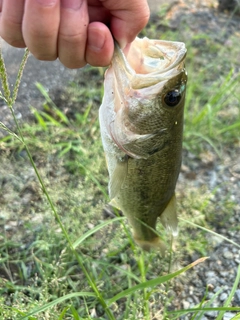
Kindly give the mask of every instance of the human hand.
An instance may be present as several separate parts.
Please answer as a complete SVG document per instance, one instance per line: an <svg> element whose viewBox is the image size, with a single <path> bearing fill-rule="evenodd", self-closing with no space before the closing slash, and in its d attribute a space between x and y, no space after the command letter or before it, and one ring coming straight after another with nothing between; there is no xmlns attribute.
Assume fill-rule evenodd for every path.
<svg viewBox="0 0 240 320"><path fill-rule="evenodd" d="M94 66L105 66L109 64L113 55L114 45L113 37L115 38L122 48L132 41L136 36L145 26L149 17L149 9L147 4L147 0L0 0L0 36L11 45L17 47L27 47L30 51L37 59L50 61L58 58L67 68L79 68L88 63Z"/></svg>

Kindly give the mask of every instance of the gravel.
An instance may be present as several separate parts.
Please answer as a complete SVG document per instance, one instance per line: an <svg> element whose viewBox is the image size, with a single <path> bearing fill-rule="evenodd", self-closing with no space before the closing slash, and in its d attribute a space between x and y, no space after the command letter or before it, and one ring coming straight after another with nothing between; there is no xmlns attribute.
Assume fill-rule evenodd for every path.
<svg viewBox="0 0 240 320"><path fill-rule="evenodd" d="M232 200L233 214L226 224L222 224L223 212L219 208L219 218L216 211L216 217L210 223L212 230L227 238L240 244L240 235L238 229L234 226L239 226L240 218L240 199L239 176L236 166L240 158L240 149L239 147L233 155L224 154L224 159L215 159L213 163L206 165L203 161L185 153L183 160L183 169L180 175L178 187L178 192L182 192L182 185L187 190L203 187L210 191L215 190L211 199L212 204L217 208L219 202L227 196ZM177 283L175 289L179 293L175 302L176 307L185 309L193 307L201 302L208 289L206 300L209 300L217 295L211 304L212 307L221 307L229 296L235 280L238 268L240 264L240 248L214 235L205 234L212 248L208 253L209 258L204 262L190 270L187 275L187 283ZM231 306L240 307L240 289L238 289L235 294L231 302ZM215 319L218 312L210 311L205 313L201 319ZM236 313L226 312L223 319L231 319ZM192 257L192 259L186 259L186 264L193 261L198 257ZM194 179L190 179L192 170L195 172ZM181 319L191 319L190 315L181 317Z"/></svg>

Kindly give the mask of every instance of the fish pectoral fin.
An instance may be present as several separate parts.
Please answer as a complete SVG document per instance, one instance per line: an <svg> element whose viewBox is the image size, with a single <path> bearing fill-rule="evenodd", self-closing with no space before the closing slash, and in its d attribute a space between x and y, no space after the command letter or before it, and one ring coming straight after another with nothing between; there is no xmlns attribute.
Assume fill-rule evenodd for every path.
<svg viewBox="0 0 240 320"><path fill-rule="evenodd" d="M144 135L134 133L129 130L126 130L126 128L122 128L121 125L117 126L118 122L116 121L110 125L110 134L113 140L120 150L121 150L129 156L133 158L139 159L142 158L148 158L149 156L148 151L146 151L144 147L143 147L149 139L153 138L156 134L142 134Z"/></svg>
<svg viewBox="0 0 240 320"><path fill-rule="evenodd" d="M146 159L155 153L161 150L165 147L166 141L165 133L166 131L165 129L161 129L163 130L151 133L139 135L135 134L134 139L130 140L130 139L126 140L122 145L122 147L125 151L128 154L132 157L138 159Z"/></svg>
<svg viewBox="0 0 240 320"><path fill-rule="evenodd" d="M153 154L163 149L165 145L165 140L161 134L157 133L153 133L151 134L139 135L135 135L135 140L126 142L122 144L122 149L124 149L127 154L134 158L139 159L146 159Z"/></svg>
<svg viewBox="0 0 240 320"><path fill-rule="evenodd" d="M113 200L117 195L127 175L128 164L127 157L126 157L120 161L118 161L114 170L110 178L109 187L109 195L111 200ZM112 204L113 206L117 207L116 205Z"/></svg>
<svg viewBox="0 0 240 320"><path fill-rule="evenodd" d="M109 203L109 205L119 210L121 210L121 209L117 203L115 199L116 198L112 199Z"/></svg>
<svg viewBox="0 0 240 320"><path fill-rule="evenodd" d="M167 206L162 214L161 213L160 219L163 225L166 229L172 233L172 235L176 237L178 234L178 221L176 211L176 198L175 193L170 200Z"/></svg>

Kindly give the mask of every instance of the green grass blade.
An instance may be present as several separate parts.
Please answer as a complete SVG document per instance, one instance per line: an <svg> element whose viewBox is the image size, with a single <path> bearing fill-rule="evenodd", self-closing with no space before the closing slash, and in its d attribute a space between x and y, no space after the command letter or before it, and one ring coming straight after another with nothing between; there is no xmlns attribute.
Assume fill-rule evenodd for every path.
<svg viewBox="0 0 240 320"><path fill-rule="evenodd" d="M180 310L173 311L169 311L168 314L177 314L182 315L183 312L192 313L198 311L196 312L205 311L203 312L212 311L224 311L222 312L231 311L235 311L239 312L240 311L240 307L205 307L200 307L202 308L196 307L198 308L192 308Z"/></svg>
<svg viewBox="0 0 240 320"><path fill-rule="evenodd" d="M41 83L37 82L35 84L37 88L43 96L45 99L51 106L56 107L56 106L52 100L49 96L48 92L47 91Z"/></svg>
<svg viewBox="0 0 240 320"><path fill-rule="evenodd" d="M53 125L57 126L61 126L61 123L53 117L50 115L44 112L41 112L41 113L43 117L44 118L48 121Z"/></svg>
<svg viewBox="0 0 240 320"><path fill-rule="evenodd" d="M8 132L9 134L10 135L15 138L19 140L20 141L21 141L20 137L8 128L5 124L0 121L0 129L2 129Z"/></svg>
<svg viewBox="0 0 240 320"><path fill-rule="evenodd" d="M136 292L138 290L143 290L147 288L154 287L157 285L164 283L174 278L193 267L207 259L207 257L204 257L199 259L185 267L181 269L176 272L169 274L165 276L161 276L141 283L131 288L129 288L121 292L110 299L109 299L107 304L108 306L120 299L125 297Z"/></svg>
<svg viewBox="0 0 240 320"><path fill-rule="evenodd" d="M239 313L230 320L239 320L240 318L240 313Z"/></svg>
<svg viewBox="0 0 240 320"><path fill-rule="evenodd" d="M238 286L240 279L240 266L239 264L237 274L234 284L230 293L224 304L224 307L226 307L230 304L233 297L238 287ZM221 311L216 319L217 320L221 320L223 318L224 312L225 311ZM240 311L240 308L239 309Z"/></svg>
<svg viewBox="0 0 240 320"><path fill-rule="evenodd" d="M123 220L127 219L124 217L119 217L112 219L99 224L92 229L88 231L79 238L73 243L73 248L76 249L76 247L80 245L84 240L96 232L108 225L117 221Z"/></svg>
<svg viewBox="0 0 240 320"><path fill-rule="evenodd" d="M116 269L118 271L122 274L126 275L130 281L132 279L134 280L138 283L142 282L140 281L142 280L135 275L135 274L130 271L124 269L113 264L102 261L96 260L98 261L95 261L96 264L100 264L100 265Z"/></svg>
<svg viewBox="0 0 240 320"><path fill-rule="evenodd" d="M95 294L91 292L74 292L56 299L42 306L38 307L34 309L29 313L19 319L22 320L26 319L31 316L44 311L56 305L72 298L81 297L96 297L96 294Z"/></svg>
<svg viewBox="0 0 240 320"><path fill-rule="evenodd" d="M235 129L240 128L240 121L238 122L237 122L224 128L219 130L220 135L221 134L227 132L228 132Z"/></svg>
<svg viewBox="0 0 240 320"><path fill-rule="evenodd" d="M196 307L198 307L207 308L211 306L211 305L223 290L223 288L222 288L216 292L211 298L211 299L204 304L206 298L206 294L205 296L203 300L204 301L201 301L200 305ZM203 316L205 311L203 310L199 315L199 312L196 313L196 316L190 320L194 320L196 317L196 320L201 320Z"/></svg>
<svg viewBox="0 0 240 320"><path fill-rule="evenodd" d="M234 245L235 246L240 248L240 245L224 236L221 235L211 230L201 226L189 221L179 217L178 219L182 221L198 228L203 230L204 231L208 232L228 242Z"/></svg>
<svg viewBox="0 0 240 320"><path fill-rule="evenodd" d="M88 168L81 163L77 164L83 169L84 169L87 174L88 177L97 185L99 189L103 194L104 195L106 200L109 201L109 196L105 189L100 183L97 178L94 177L94 176Z"/></svg>
<svg viewBox="0 0 240 320"><path fill-rule="evenodd" d="M58 109L56 105L50 97L47 91L41 83L37 82L35 84L37 88L43 96L44 97L46 101L54 111L54 112L59 119L66 124L70 123L69 122L68 118L66 116L62 111ZM46 106L48 110L49 108L50 110L49 106Z"/></svg>
<svg viewBox="0 0 240 320"><path fill-rule="evenodd" d="M73 316L73 319L76 320L81 320L76 309L72 306L71 305L70 309Z"/></svg>
<svg viewBox="0 0 240 320"><path fill-rule="evenodd" d="M63 310L59 316L58 320L63 320L66 313L69 309L71 307L67 306L63 309Z"/></svg>
<svg viewBox="0 0 240 320"><path fill-rule="evenodd" d="M54 111L60 120L66 124L70 123L69 122L69 121L65 114L60 110L56 107L55 106Z"/></svg>
<svg viewBox="0 0 240 320"><path fill-rule="evenodd" d="M33 107L31 107L31 110L40 126L45 130L47 129L47 125L45 121L39 111Z"/></svg>
<svg viewBox="0 0 240 320"><path fill-rule="evenodd" d="M56 144L56 147L61 147L63 147L62 150L58 155L59 158L63 157L63 156L71 150L72 150L72 145L70 141L67 145L66 143L64 148L63 145L63 143L62 146L61 145L61 144Z"/></svg>
<svg viewBox="0 0 240 320"><path fill-rule="evenodd" d="M69 124L69 121L65 114L60 110L58 108L51 98L50 97L47 91L41 83L37 82L35 84L37 88L44 97L47 103L47 104L45 104L46 111L47 111L51 109L55 112L56 117L60 119L60 122L64 122L65 124ZM54 121L52 120L53 118L51 117L50 116L49 121ZM46 114L44 112L44 114L46 118ZM50 107L47 105L48 104L50 105Z"/></svg>
<svg viewBox="0 0 240 320"><path fill-rule="evenodd" d="M89 103L82 117L83 117L83 123L86 123L87 118L88 118L90 111L92 107L92 103Z"/></svg>
<svg viewBox="0 0 240 320"><path fill-rule="evenodd" d="M214 150L219 157L221 157L221 155L217 147L216 146L215 142L210 138L204 134L200 132L189 131L185 133L185 136L188 140L190 136L194 137L197 137L204 141L206 141Z"/></svg>

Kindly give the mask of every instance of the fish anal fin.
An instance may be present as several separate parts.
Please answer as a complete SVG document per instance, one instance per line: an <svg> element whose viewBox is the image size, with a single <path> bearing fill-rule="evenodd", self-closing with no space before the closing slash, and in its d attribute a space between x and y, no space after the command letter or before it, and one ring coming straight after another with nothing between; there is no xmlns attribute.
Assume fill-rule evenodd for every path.
<svg viewBox="0 0 240 320"><path fill-rule="evenodd" d="M178 234L178 222L176 210L176 198L175 193L170 200L167 206L162 214L161 213L160 219L163 225L167 230L171 232L174 237L176 237Z"/></svg>
<svg viewBox="0 0 240 320"><path fill-rule="evenodd" d="M116 200L114 197L109 203L110 206L116 208L117 210L121 210L121 209L116 201Z"/></svg>

